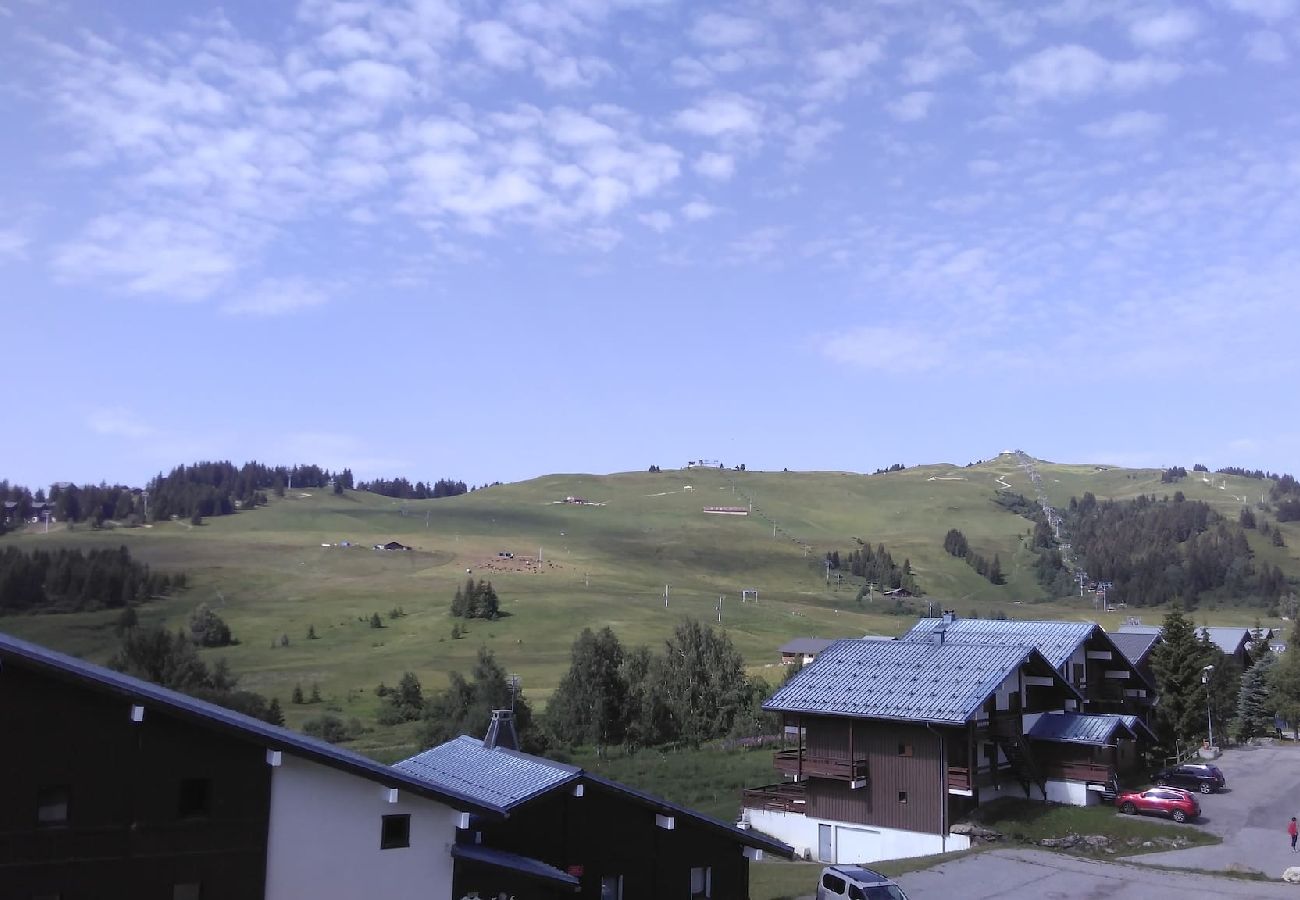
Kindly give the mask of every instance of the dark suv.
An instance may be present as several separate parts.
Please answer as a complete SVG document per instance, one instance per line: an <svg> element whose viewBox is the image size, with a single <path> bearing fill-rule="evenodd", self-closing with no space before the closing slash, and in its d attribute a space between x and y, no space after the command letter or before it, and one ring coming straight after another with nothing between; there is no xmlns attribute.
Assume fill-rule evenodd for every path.
<svg viewBox="0 0 1300 900"><path fill-rule="evenodd" d="M1157 785L1165 785L1199 791L1202 795L1220 791L1227 783L1222 771L1216 766L1211 764L1200 764L1186 763L1181 765L1167 768L1155 773L1151 779Z"/></svg>

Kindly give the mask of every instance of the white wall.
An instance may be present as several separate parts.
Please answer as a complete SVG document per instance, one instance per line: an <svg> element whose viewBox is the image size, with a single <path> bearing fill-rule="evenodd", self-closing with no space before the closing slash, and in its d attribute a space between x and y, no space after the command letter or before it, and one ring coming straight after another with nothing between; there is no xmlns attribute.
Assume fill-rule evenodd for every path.
<svg viewBox="0 0 1300 900"><path fill-rule="evenodd" d="M818 853L819 825L830 824L835 836L835 863L847 864L930 855L942 852L969 849L969 837L962 835L938 835L815 818L796 813L746 808L743 812L743 818L750 828L781 840L794 848L797 854L816 861Z"/></svg>
<svg viewBox="0 0 1300 900"><path fill-rule="evenodd" d="M1093 805L1101 802L1101 792L1087 791L1085 783L1060 780L1048 780L1046 784L1047 802L1081 806ZM981 806L999 797L1011 797L1021 800L1026 799L1024 790L1012 773L1004 772L1000 790L990 786L980 788L979 795ZM1036 785L1031 785L1029 800L1040 801L1042 797Z"/></svg>
<svg viewBox="0 0 1300 900"><path fill-rule="evenodd" d="M453 866L450 849L455 840L456 812L447 806L400 791L398 803L387 803L387 790L377 783L285 754L280 766L273 768L265 900L380 898L387 900L440 900L451 897ZM382 815L411 814L409 848L380 850Z"/></svg>

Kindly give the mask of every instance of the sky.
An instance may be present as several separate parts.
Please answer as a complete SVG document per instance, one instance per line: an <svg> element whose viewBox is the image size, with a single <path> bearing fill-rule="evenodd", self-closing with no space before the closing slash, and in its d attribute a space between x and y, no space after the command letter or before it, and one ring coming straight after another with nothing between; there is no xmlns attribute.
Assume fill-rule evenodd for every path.
<svg viewBox="0 0 1300 900"><path fill-rule="evenodd" d="M459 478L475 484L555 473L639 470L706 458L756 469L873 470L890 464L967 463L1014 447L1057 462L1300 469L1300 0L1131 0L682 3L671 0L315 0L229 3L0 0L0 328L6 349L0 477L35 486L58 480L137 483L178 463L208 458L351 467L358 477Z"/></svg>

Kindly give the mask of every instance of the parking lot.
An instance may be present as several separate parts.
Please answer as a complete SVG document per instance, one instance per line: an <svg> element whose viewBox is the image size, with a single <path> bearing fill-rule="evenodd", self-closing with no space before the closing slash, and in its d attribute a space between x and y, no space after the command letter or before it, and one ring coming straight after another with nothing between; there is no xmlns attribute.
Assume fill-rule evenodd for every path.
<svg viewBox="0 0 1300 900"><path fill-rule="evenodd" d="M1300 747L1284 741L1273 745L1229 750L1217 762L1227 778L1227 791L1200 797L1203 817L1185 827L1199 827L1223 837L1223 844L1132 857L1123 862L1095 860L1024 848L987 851L898 878L912 900L981 900L985 898L1087 898L1091 900L1152 900L1209 896L1251 898L1300 897L1300 888L1279 881L1271 883L1172 871L1167 868L1224 871L1234 868L1256 870L1278 880L1285 867L1300 864L1300 854L1291 854L1285 826L1292 815L1300 816Z"/></svg>

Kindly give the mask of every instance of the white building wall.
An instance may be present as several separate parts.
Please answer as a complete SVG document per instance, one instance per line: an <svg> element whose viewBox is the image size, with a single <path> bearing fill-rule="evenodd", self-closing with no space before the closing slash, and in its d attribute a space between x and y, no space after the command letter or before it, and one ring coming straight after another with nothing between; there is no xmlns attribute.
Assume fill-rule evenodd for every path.
<svg viewBox="0 0 1300 900"><path fill-rule="evenodd" d="M770 810L744 809L743 818L750 828L771 836L792 846L798 856L818 861L820 825L828 825L832 828L834 859L827 861L839 864L858 863L931 855L944 852L969 849L970 837L962 835L940 835L814 818L801 814Z"/></svg>
<svg viewBox="0 0 1300 900"><path fill-rule="evenodd" d="M451 848L455 840L457 812L446 806L399 790L398 803L388 803L388 790L371 781L285 754L280 766L273 768L265 900L381 898L388 900L444 900L451 897L453 866ZM410 814L410 847L380 850L382 815Z"/></svg>
<svg viewBox="0 0 1300 900"><path fill-rule="evenodd" d="M1101 792L1088 791L1084 783L1064 780L1048 780L1046 784L1047 802L1080 806L1094 805L1101 802ZM985 804L999 797L1010 797L1022 800L1026 799L1024 790L1012 773L1004 772L1001 787L996 789L990 786L980 788L979 793L980 805ZM1029 799L1041 802L1042 796L1037 785L1031 785Z"/></svg>

